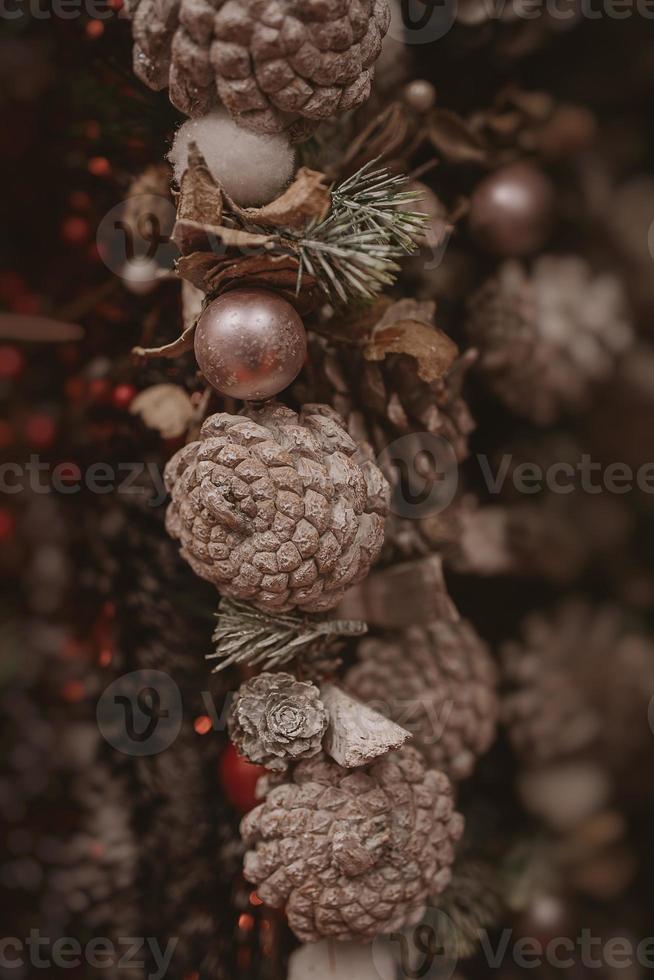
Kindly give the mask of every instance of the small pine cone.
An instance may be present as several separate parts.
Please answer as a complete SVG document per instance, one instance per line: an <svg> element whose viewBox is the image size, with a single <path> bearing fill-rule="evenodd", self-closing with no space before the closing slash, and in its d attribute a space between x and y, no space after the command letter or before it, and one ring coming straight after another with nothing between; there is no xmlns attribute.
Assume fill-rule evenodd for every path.
<svg viewBox="0 0 654 980"><path fill-rule="evenodd" d="M651 641L631 628L618 608L611 606L593 607L582 601L570 600L549 615L532 614L523 621L520 640L506 644L503 653L504 676L510 688L503 701L502 715L515 750L527 766L554 763L580 757L595 758L615 772L626 770L643 751L650 752L652 737L648 722L648 706L654 686L654 648Z"/></svg>
<svg viewBox="0 0 654 980"><path fill-rule="evenodd" d="M593 385L610 377L616 359L632 342L632 330L626 314L623 293L618 280L607 274L594 277L588 265L580 258L545 256L535 261L531 274L517 261L505 261L496 275L484 284L470 302L467 329L470 340L480 350L479 367L492 391L514 412L540 425L550 425L564 412L578 412L586 408Z"/></svg>
<svg viewBox="0 0 654 980"><path fill-rule="evenodd" d="M242 685L233 703L229 723L230 736L239 752L253 762L274 771L284 771L290 762L314 756L321 751L323 737L328 724L328 713L321 700L318 688L310 682L299 682L289 673L263 673Z"/></svg>
<svg viewBox="0 0 654 980"><path fill-rule="evenodd" d="M357 446L344 429L338 414L325 405L305 405L299 414L272 401L239 417L222 413L209 417L202 426L199 440L184 447L167 464L164 480L173 498L167 512L167 530L181 542L181 554L200 577L214 583L223 595L245 600L264 610L318 612L335 607L351 585L365 577L382 548L389 489L379 469L371 461L358 461Z"/></svg>
<svg viewBox="0 0 654 980"><path fill-rule="evenodd" d="M368 766L352 770L344 769L322 755L295 766L288 781L272 789L263 803L243 819L241 833L250 850L245 857L245 878L256 886L259 897L273 907L285 906L290 927L303 943L326 939L364 941L421 921L429 896L440 893L449 884L456 843L463 831L463 818L454 809L451 784L443 773L428 769L417 751L405 747Z"/></svg>
<svg viewBox="0 0 654 980"><path fill-rule="evenodd" d="M304 136L320 121L355 108L369 97L374 68L390 19L388 0L140 0L133 13L134 71L143 82L155 90L169 86L170 99L176 107L189 116L204 115L220 102L244 125L259 132L274 133L292 128Z"/></svg>
<svg viewBox="0 0 654 980"><path fill-rule="evenodd" d="M454 781L471 775L476 758L487 751L494 739L498 712L498 701L496 693L497 671L488 649L468 622L440 620L425 627L412 626L391 640L368 638L359 643L359 661L346 675L345 684L349 691L411 732L414 745L421 751L430 765L442 770Z"/></svg>

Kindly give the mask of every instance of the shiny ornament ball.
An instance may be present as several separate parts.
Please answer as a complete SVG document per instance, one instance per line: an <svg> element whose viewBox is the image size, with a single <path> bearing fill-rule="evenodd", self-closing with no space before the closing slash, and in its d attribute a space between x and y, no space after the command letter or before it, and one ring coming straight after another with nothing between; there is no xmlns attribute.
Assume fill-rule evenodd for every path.
<svg viewBox="0 0 654 980"><path fill-rule="evenodd" d="M290 385L301 369L306 356L307 342L305 330L301 319L291 304L275 293L256 289L238 289L222 295L208 305L199 319L195 336L195 352L199 367L209 383L223 395L240 399L256 401L267 399L279 393Z"/></svg>
<svg viewBox="0 0 654 980"><path fill-rule="evenodd" d="M408 105L417 112L421 114L425 113L434 107L436 100L436 90L432 84L428 81L420 79L416 79L408 84L404 90L404 98Z"/></svg>
<svg viewBox="0 0 654 980"><path fill-rule="evenodd" d="M521 256L537 251L544 245L551 228L555 198L553 185L549 178L530 163L518 162L502 168L484 179L476 188L470 201L469 224L473 237L486 251L499 256Z"/></svg>
<svg viewBox="0 0 654 980"><path fill-rule="evenodd" d="M246 814L260 802L256 795L256 789L259 779L267 773L265 768L251 763L238 753L231 743L224 751L219 760L219 770L220 784L225 796L233 807L241 814Z"/></svg>
<svg viewBox="0 0 654 980"><path fill-rule="evenodd" d="M0 379L5 380L15 379L21 375L25 366L25 359L22 353L17 347L10 345L2 345L0 348Z"/></svg>

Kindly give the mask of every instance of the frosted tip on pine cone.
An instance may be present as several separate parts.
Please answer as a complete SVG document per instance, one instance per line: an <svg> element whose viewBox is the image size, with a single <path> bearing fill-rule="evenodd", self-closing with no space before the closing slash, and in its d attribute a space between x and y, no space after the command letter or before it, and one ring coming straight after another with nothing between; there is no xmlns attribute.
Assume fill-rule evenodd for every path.
<svg viewBox="0 0 654 980"><path fill-rule="evenodd" d="M294 767L288 781L271 789L264 803L245 817L240 828L245 844L252 848L245 857L245 878L256 886L259 897L271 907L285 907L290 927L302 942L314 942L324 938L362 941L421 921L429 896L440 893L450 882L455 845L463 830L463 818L454 809L451 785L444 773L428 770L418 751L404 747L369 766L347 771L321 754Z"/></svg>
<svg viewBox="0 0 654 980"><path fill-rule="evenodd" d="M625 309L625 300L619 281L610 274L594 275L586 262L576 257L543 256L536 261L530 273L517 261L505 261L496 275L486 282L471 300L467 325L469 339L479 350L478 366L492 391L513 411L541 425L551 424L564 412L579 412L587 406L593 385L607 379L613 370L617 356L629 347L633 334Z"/></svg>
<svg viewBox="0 0 654 980"><path fill-rule="evenodd" d="M328 713L321 700L318 688L310 682L300 682L288 673L264 673L242 685L234 701L229 721L230 736L239 752L253 762L274 771L284 771L290 762L316 755L321 750L322 740L328 724Z"/></svg>
<svg viewBox="0 0 654 980"><path fill-rule="evenodd" d="M204 115L220 102L246 127L265 133L281 132L302 122L309 130L322 120L355 108L368 98L376 59L391 18L387 0L140 0L133 13L134 71L143 82L155 90L169 86L170 99L178 109L190 116Z"/></svg>
<svg viewBox="0 0 654 980"><path fill-rule="evenodd" d="M356 696L410 731L414 738L413 745L422 752L429 764L444 771L453 781L467 778L472 772L476 758L487 751L494 739L498 712L498 699L496 693L497 672L489 650L469 623L462 621L452 622L442 620L423 627L413 625L391 639L368 638L359 643L358 653L359 661L346 675L345 686Z"/></svg>
<svg viewBox="0 0 654 980"><path fill-rule="evenodd" d="M172 497L166 517L168 532L181 543L181 554L199 576L215 584L221 594L246 601L263 610L318 612L335 607L350 586L365 577L382 548L385 516L388 511L389 487L376 464L358 460L357 446L344 429L340 416L327 406L305 405L299 414L272 401L238 416L222 413L211 416L203 424L199 440L184 447L169 461L165 473L166 486Z"/></svg>

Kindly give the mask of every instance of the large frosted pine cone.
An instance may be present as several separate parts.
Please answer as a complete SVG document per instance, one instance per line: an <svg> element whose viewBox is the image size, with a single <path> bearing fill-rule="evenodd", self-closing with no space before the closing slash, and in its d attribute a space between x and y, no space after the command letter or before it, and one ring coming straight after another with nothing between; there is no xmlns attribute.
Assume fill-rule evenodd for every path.
<svg viewBox="0 0 654 980"><path fill-rule="evenodd" d="M360 643L358 650L359 662L346 674L345 683L349 691L411 732L413 736L412 744L422 752L430 765L442 770L454 781L471 775L476 758L487 751L494 739L498 712L498 701L496 693L497 671L488 649L469 623L460 620L452 622L441 620L424 627L413 626L389 639L367 638Z"/></svg>
<svg viewBox="0 0 654 980"><path fill-rule="evenodd" d="M341 941L373 939L376 935L398 929L421 920L429 896L440 893L450 882L455 845L463 830L463 818L454 809L451 785L444 773L428 769L416 749L404 748L367 767L347 771L321 755L295 766L288 781L270 790L265 802L245 817L240 827L245 844L252 848L245 857L245 878L256 886L259 897L273 907L285 906L290 926L302 942L314 942L326 937Z"/></svg>
<svg viewBox="0 0 654 980"><path fill-rule="evenodd" d="M237 417L220 412L204 421L199 440L184 447L169 461L165 473L166 487L173 497L167 512L167 529L181 544L181 554L199 576L215 584L223 595L244 600L264 610L318 612L335 607L350 586L365 577L382 548L389 490L382 473L372 461L358 461L357 448L336 412L324 405L304 405L300 414L272 401Z"/></svg>
<svg viewBox="0 0 654 980"><path fill-rule="evenodd" d="M154 90L169 86L170 99L176 107L189 116L204 115L220 102L244 125L259 132L271 133L286 130L305 120L311 125L356 107L369 97L374 65L391 18L387 0L140 0L133 11L134 69L139 78Z"/></svg>
<svg viewBox="0 0 654 980"><path fill-rule="evenodd" d="M617 356L629 347L632 340L632 329L626 313L623 293L619 281L609 274L594 276L586 263L578 257L544 256L536 260L530 273L515 260L504 262L496 275L486 282L471 300L467 325L468 336L480 353L478 365L492 391L514 412L541 425L551 424L565 412L577 413L587 407L593 385L607 379L612 373Z"/></svg>
<svg viewBox="0 0 654 980"><path fill-rule="evenodd" d="M615 772L625 772L645 753L652 759L652 735L648 721L649 702L654 690L654 648L650 639L633 628L619 608L612 606L594 607L581 600L569 600L549 614L533 613L523 621L520 639L506 644L503 653L504 675L508 690L502 705L502 714L511 742L525 766L530 767L578 758L593 758Z"/></svg>
<svg viewBox="0 0 654 980"><path fill-rule="evenodd" d="M284 771L290 762L316 755L321 751L322 742L328 723L328 713L320 698L320 692L313 683L297 681L293 675L281 673L264 673L244 683L239 690L232 707L229 722L230 736L239 752L251 761L274 771Z"/></svg>

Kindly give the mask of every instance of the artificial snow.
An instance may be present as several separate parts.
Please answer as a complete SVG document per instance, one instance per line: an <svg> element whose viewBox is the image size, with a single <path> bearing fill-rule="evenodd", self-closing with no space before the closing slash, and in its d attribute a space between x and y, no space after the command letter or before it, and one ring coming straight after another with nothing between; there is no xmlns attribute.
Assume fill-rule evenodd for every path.
<svg viewBox="0 0 654 980"><path fill-rule="evenodd" d="M193 141L197 144L213 177L222 184L229 196L242 206L262 205L276 197L291 179L294 169L295 153L287 138L281 134L268 135L256 133L242 128L224 111L216 111L206 116L186 121L177 132L168 157L174 168L175 178L179 182L187 166L189 143Z"/></svg>

